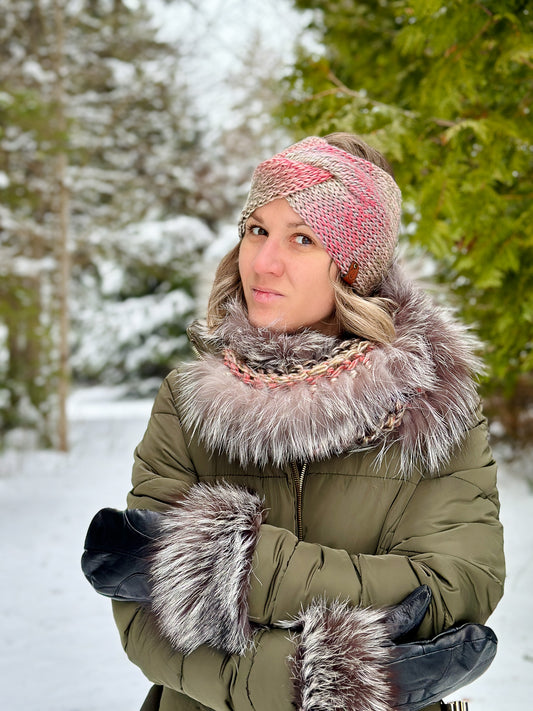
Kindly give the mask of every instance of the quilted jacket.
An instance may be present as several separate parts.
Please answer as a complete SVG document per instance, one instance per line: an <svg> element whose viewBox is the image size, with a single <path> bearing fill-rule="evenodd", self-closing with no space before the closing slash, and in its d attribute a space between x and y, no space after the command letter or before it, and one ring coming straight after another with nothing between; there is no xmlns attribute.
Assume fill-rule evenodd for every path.
<svg viewBox="0 0 533 711"><path fill-rule="evenodd" d="M382 613L422 584L430 587L433 599L416 635L424 640L461 621L485 623L503 593L504 561L495 465L487 437L487 424L479 408L473 373L477 366L466 332L414 286L397 276L383 291L397 302L395 343L363 352L356 366L312 369L354 344L339 344L320 334L271 334L252 328L238 307L213 335L199 329L192 335L199 357L168 375L156 399L144 438L136 449L131 491L126 506L164 512L166 520L153 568L153 606L114 601L114 615L126 653L154 685L142 709L166 711L289 711L295 708L310 711L388 711L395 708L394 684L387 670L387 634Z"/></svg>

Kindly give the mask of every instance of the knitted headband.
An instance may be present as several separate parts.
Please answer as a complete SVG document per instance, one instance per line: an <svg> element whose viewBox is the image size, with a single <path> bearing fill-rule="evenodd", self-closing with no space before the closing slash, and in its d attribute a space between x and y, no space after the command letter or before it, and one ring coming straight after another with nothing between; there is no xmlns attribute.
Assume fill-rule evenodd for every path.
<svg viewBox="0 0 533 711"><path fill-rule="evenodd" d="M244 237L246 221L256 209L278 198L284 198L316 234L339 269L343 279L362 295L369 294L386 273L392 261L399 229L401 209L401 193L395 181L387 172L370 162L329 144L324 138L309 137L291 146L258 165L254 173L249 194L239 220L239 236Z"/></svg>

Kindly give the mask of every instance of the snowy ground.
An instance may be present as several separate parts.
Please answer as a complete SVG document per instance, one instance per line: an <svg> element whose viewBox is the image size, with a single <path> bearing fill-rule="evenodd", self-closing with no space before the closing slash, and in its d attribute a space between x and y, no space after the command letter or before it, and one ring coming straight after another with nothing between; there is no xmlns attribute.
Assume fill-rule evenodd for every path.
<svg viewBox="0 0 533 711"><path fill-rule="evenodd" d="M112 621L109 602L93 592L81 573L79 562L86 528L94 512L105 505L123 508L129 480L133 448L143 433L151 401L110 401L108 392L98 388L76 393L70 400L72 425L70 454L10 450L0 455L0 500L2 504L0 531L3 552L0 558L1 644L0 648L1 708L16 711L88 711L134 711L139 708L149 684L124 656ZM463 698L471 699L471 711L530 711L533 686L533 642L531 630L533 615L533 492L524 475L533 480L531 455L518 463L500 465L500 486L508 565L507 593L490 622L500 638L499 655L485 676L463 691Z"/></svg>

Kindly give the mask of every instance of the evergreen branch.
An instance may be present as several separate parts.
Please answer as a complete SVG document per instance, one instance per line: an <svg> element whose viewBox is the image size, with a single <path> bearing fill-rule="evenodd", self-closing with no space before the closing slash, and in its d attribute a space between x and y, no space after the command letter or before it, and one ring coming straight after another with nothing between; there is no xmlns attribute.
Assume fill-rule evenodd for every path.
<svg viewBox="0 0 533 711"><path fill-rule="evenodd" d="M479 2L475 2L474 4L478 7L490 17L492 18L494 15L494 13L487 8L483 3Z"/></svg>
<svg viewBox="0 0 533 711"><path fill-rule="evenodd" d="M528 193L520 194L508 194L501 193L497 196L504 200L518 200L533 199L533 192Z"/></svg>
<svg viewBox="0 0 533 711"><path fill-rule="evenodd" d="M302 103L307 103L312 101L319 100L326 97L338 94L339 90L336 88L331 88L307 96L302 99Z"/></svg>
<svg viewBox="0 0 533 711"><path fill-rule="evenodd" d="M327 77L336 87L332 92L340 91L348 96L365 102L376 108L381 108L390 111L395 111L402 114L407 118L419 118L419 114L396 106L392 106L383 102L369 98L368 96L359 91L351 89L344 84L333 72L333 71L329 69Z"/></svg>
<svg viewBox="0 0 533 711"><path fill-rule="evenodd" d="M459 50L457 44L453 45L446 51L444 56L448 58L455 54L454 60L456 61L460 60L463 55L468 48L472 46L489 28L495 21L495 19L492 15L492 17L485 22L485 23L471 39Z"/></svg>
<svg viewBox="0 0 533 711"><path fill-rule="evenodd" d="M328 79L335 85L335 89L326 90L309 98L311 100L322 96L334 94L339 91L344 94L351 97L367 103L374 107L381 108L399 113L410 119L421 119L421 113L411 111L387 104L370 98L359 91L351 89L344 84L330 69L328 75ZM449 128L459 125L461 121L453 121L442 119L436 117L432 117L428 120L442 128Z"/></svg>

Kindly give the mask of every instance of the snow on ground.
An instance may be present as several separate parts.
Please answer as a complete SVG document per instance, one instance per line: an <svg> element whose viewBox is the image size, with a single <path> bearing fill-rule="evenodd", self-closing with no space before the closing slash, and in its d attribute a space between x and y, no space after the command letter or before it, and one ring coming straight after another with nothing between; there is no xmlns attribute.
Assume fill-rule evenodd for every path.
<svg viewBox="0 0 533 711"><path fill-rule="evenodd" d="M138 671L123 654L112 619L109 601L93 592L80 571L80 560L86 528L94 513L105 505L123 508L129 481L133 449L143 433L152 401L115 401L106 389L95 388L75 393L70 399L71 427L71 450L68 454L12 449L0 455L0 499L2 506L0 530L3 551L0 560L1 641L0 649L1 707L15 711L95 711L136 711L150 685ZM533 641L531 636L533 573L533 492L526 479L533 479L531 451L518 462L500 465L501 516L505 525L508 577L505 597L490 621L501 641L496 661L482 678L463 691L462 697L471 700L471 711L529 711L533 687Z"/></svg>

